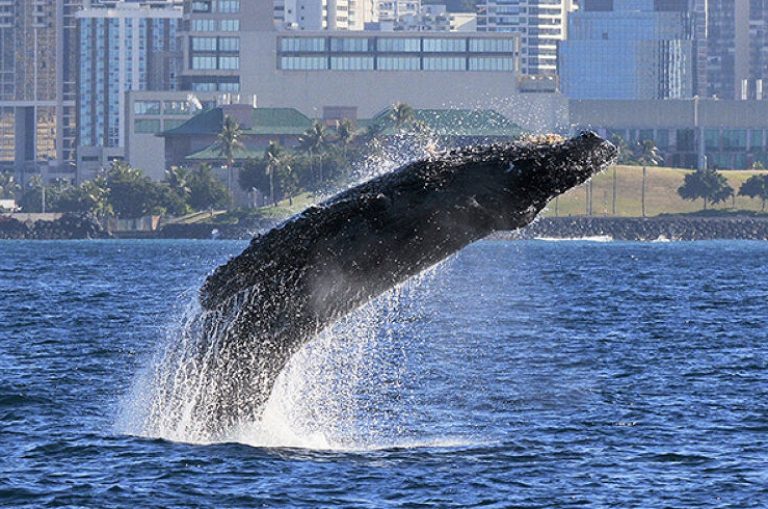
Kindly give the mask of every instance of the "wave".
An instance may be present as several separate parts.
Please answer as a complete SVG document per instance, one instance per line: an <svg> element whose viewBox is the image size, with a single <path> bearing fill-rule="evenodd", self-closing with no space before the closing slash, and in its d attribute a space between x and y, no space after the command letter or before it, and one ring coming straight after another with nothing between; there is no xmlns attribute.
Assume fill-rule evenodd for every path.
<svg viewBox="0 0 768 509"><path fill-rule="evenodd" d="M574 241L587 242L611 242L615 239L608 235L597 235L595 236L571 237L548 237L544 236L538 237L534 237L534 240L552 242L570 242Z"/></svg>

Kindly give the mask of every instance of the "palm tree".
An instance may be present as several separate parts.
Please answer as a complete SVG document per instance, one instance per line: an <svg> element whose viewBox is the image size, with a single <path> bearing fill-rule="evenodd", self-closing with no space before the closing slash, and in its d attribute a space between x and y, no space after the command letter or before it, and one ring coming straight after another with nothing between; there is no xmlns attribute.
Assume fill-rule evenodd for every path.
<svg viewBox="0 0 768 509"><path fill-rule="evenodd" d="M274 177L276 173L284 171L289 172L293 171L290 165L290 157L276 141L270 141L269 145L265 151L264 158L267 163L266 168L266 172L269 177L270 199L275 207L277 204L274 189ZM289 193L289 205L292 205L292 197Z"/></svg>
<svg viewBox="0 0 768 509"><path fill-rule="evenodd" d="M397 102L392 105L389 114L389 118L395 122L395 130L400 131L407 125L414 121L414 109L406 103L402 102Z"/></svg>
<svg viewBox="0 0 768 509"><path fill-rule="evenodd" d="M191 191L189 185L189 172L185 167L173 166L165 172L165 180L169 187L178 194L181 198L185 200L188 198Z"/></svg>
<svg viewBox="0 0 768 509"><path fill-rule="evenodd" d="M353 141L356 136L355 130L352 123L349 119L343 119L341 120L337 120L336 125L336 131L339 143L342 145L342 153L345 160L346 158L348 145Z"/></svg>
<svg viewBox="0 0 768 509"><path fill-rule="evenodd" d="M644 140L638 143L636 151L636 159L638 163L642 165L642 175L641 202L642 216L646 217L645 201L647 173L647 166L657 166L663 160L653 140Z"/></svg>
<svg viewBox="0 0 768 509"><path fill-rule="evenodd" d="M216 146L218 154L224 158L226 164L228 189L231 195L233 191L232 187L233 183L232 171L235 163L235 151L244 148L242 140L243 136L243 131L235 119L228 115L225 116L221 131L217 136Z"/></svg>
<svg viewBox="0 0 768 509"><path fill-rule="evenodd" d="M17 193L21 190L21 186L17 183L13 174L11 173L0 173L0 198L14 198Z"/></svg>
<svg viewBox="0 0 768 509"><path fill-rule="evenodd" d="M314 158L322 149L327 139L327 130L324 124L316 120L312 125L300 138L300 147L304 150L308 152L310 159L310 165L314 173ZM322 164L321 163L319 175L319 180L322 184L323 179L322 168Z"/></svg>
<svg viewBox="0 0 768 509"><path fill-rule="evenodd" d="M79 190L81 194L82 200L86 202L90 210L99 220L103 220L104 218L113 214L112 206L109 200L109 194L110 192L106 178L102 173L93 179L85 182L80 185Z"/></svg>

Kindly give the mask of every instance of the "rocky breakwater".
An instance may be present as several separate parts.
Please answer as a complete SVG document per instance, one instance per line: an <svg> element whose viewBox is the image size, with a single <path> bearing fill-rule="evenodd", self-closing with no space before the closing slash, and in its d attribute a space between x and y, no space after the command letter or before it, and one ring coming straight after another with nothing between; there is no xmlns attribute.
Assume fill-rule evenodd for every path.
<svg viewBox="0 0 768 509"><path fill-rule="evenodd" d="M610 237L615 240L648 241L663 239L688 241L693 240L732 239L757 240L768 240L768 217L758 216L731 216L721 217L675 216L670 215L645 218L593 217L582 216L576 217L541 218L523 230L498 234L497 238L529 239L538 238L563 238L574 239L599 236Z"/></svg>
<svg viewBox="0 0 768 509"><path fill-rule="evenodd" d="M25 239L48 240L89 239L107 238L111 236L93 216L85 214L65 214L58 219L50 221L38 220L33 223L23 222L8 216L0 216L0 239Z"/></svg>

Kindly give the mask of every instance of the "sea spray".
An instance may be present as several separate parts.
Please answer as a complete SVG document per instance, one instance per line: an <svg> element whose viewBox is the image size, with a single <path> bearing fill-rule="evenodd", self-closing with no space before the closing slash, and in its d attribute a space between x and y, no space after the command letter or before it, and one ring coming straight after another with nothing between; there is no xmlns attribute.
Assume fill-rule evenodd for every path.
<svg viewBox="0 0 768 509"><path fill-rule="evenodd" d="M233 393L230 386L222 386L221 379L251 376L253 372L231 372L230 356L243 353L227 351L228 326L237 318L201 309L196 296L188 297L186 306L166 329L162 340L147 365L137 376L132 389L123 402L117 428L127 433L193 443L208 443L218 441L239 441L263 446L332 447L352 447L372 442L405 426L387 427L410 414L405 407L392 403L403 400L401 379L406 368L405 356L413 331L397 327L398 322L414 322L413 315L421 312L411 295L435 272L435 268L367 304L322 332L294 355L277 380L260 415L244 415L238 424L224 431L212 431L208 426L215 409L212 402L221 397L241 398L245 409L249 394ZM394 136L385 143L374 142L369 156L355 165L349 177L347 187L391 171L409 160L428 155L436 143L426 132L415 136ZM259 359L250 359L250 367L257 369ZM382 417L383 413L398 415L395 419Z"/></svg>
<svg viewBox="0 0 768 509"><path fill-rule="evenodd" d="M121 432L143 436L192 443L239 442L262 447L296 447L312 449L357 449L380 448L407 442L420 443L411 433L413 420L419 420L417 402L412 401L418 359L410 359L416 342L424 341L420 331L428 320L421 304L436 287L435 274L442 270L443 263L361 307L322 332L295 354L276 381L271 394L260 415L243 419L225 432L212 434L205 424L208 420L202 413L213 409L206 401L216 389L214 371L224 369L213 348L201 356L201 342L214 342L225 333L218 329L209 332L202 328L210 317L192 300L177 322L168 328L163 343L137 378L131 391L124 401L118 426ZM242 393L233 397L248 397Z"/></svg>

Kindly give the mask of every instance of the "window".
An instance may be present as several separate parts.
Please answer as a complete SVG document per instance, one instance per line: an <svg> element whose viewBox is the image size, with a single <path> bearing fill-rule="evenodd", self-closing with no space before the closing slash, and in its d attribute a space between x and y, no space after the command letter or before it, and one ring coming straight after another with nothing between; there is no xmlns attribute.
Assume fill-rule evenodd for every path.
<svg viewBox="0 0 768 509"><path fill-rule="evenodd" d="M203 32L208 32L215 31L215 20L209 19L192 19L192 31Z"/></svg>
<svg viewBox="0 0 768 509"><path fill-rule="evenodd" d="M399 57L391 56L381 56L377 58L377 70L420 70L421 66L420 58L416 56L403 56Z"/></svg>
<svg viewBox="0 0 768 509"><path fill-rule="evenodd" d="M238 13L240 10L240 0L219 0L219 12L224 13Z"/></svg>
<svg viewBox="0 0 768 509"><path fill-rule="evenodd" d="M200 92L209 92L216 91L216 83L210 82L196 82L192 84L192 90Z"/></svg>
<svg viewBox="0 0 768 509"><path fill-rule="evenodd" d="M760 148L764 147L763 134L763 130L750 130L750 147L754 148L758 147Z"/></svg>
<svg viewBox="0 0 768 509"><path fill-rule="evenodd" d="M212 56L192 56L192 69L200 70L211 69L216 69L216 57Z"/></svg>
<svg viewBox="0 0 768 509"><path fill-rule="evenodd" d="M287 57L285 56L281 58L281 69L286 70L324 70L328 68L327 58L323 57L315 57L311 56L301 57Z"/></svg>
<svg viewBox="0 0 768 509"><path fill-rule="evenodd" d="M216 51L216 37L191 37L192 51Z"/></svg>
<svg viewBox="0 0 768 509"><path fill-rule="evenodd" d="M377 41L377 50L380 52L421 52L421 41L417 38L379 38Z"/></svg>
<svg viewBox="0 0 768 509"><path fill-rule="evenodd" d="M156 133L160 131L160 120L152 119L136 119L134 122L134 131L137 133Z"/></svg>
<svg viewBox="0 0 768 509"><path fill-rule="evenodd" d="M196 0L192 2L192 12L201 13L199 12L208 13L212 11L212 4L211 0Z"/></svg>
<svg viewBox="0 0 768 509"><path fill-rule="evenodd" d="M239 19L225 19L220 21L220 31L227 32L232 32L239 31L240 27L239 26Z"/></svg>
<svg viewBox="0 0 768 509"><path fill-rule="evenodd" d="M219 60L219 69L228 70L235 70L239 69L239 56L220 56L218 60Z"/></svg>
<svg viewBox="0 0 768 509"><path fill-rule="evenodd" d="M219 51L224 52L235 52L239 51L239 44L240 40L236 37L220 37L218 41L218 47Z"/></svg>
<svg viewBox="0 0 768 509"><path fill-rule="evenodd" d="M139 115L151 115L160 114L160 101L134 101L134 114Z"/></svg>
<svg viewBox="0 0 768 509"><path fill-rule="evenodd" d="M283 52L321 52L325 51L325 38L291 38L282 38L280 42L280 47Z"/></svg>
<svg viewBox="0 0 768 509"><path fill-rule="evenodd" d="M746 130L739 129L735 130L723 130L722 137L722 146L723 150L738 150L746 148Z"/></svg>
<svg viewBox="0 0 768 509"><path fill-rule="evenodd" d="M441 39L425 38L423 42L424 52L466 52L466 39Z"/></svg>
<svg viewBox="0 0 768 509"><path fill-rule="evenodd" d="M500 71L509 72L514 71L514 59L509 57L486 57L482 58L478 57L473 57L469 59L469 70L476 71Z"/></svg>
<svg viewBox="0 0 768 509"><path fill-rule="evenodd" d="M424 70L435 71L460 71L466 69L466 59L462 57L426 57L424 60Z"/></svg>
<svg viewBox="0 0 768 509"><path fill-rule="evenodd" d="M373 57L351 57L331 57L331 69L336 70L371 70L374 68L373 61Z"/></svg>
<svg viewBox="0 0 768 509"><path fill-rule="evenodd" d="M469 39L469 52L497 52L510 53L514 52L514 39Z"/></svg>
<svg viewBox="0 0 768 509"><path fill-rule="evenodd" d="M190 109L189 105L187 101L173 100L165 101L163 106L165 114L170 115L186 115L190 113Z"/></svg>
<svg viewBox="0 0 768 509"><path fill-rule="evenodd" d="M336 52L364 52L368 51L369 45L369 40L364 38L333 38L330 40L331 46L331 51Z"/></svg>
<svg viewBox="0 0 768 509"><path fill-rule="evenodd" d="M719 150L720 146L720 138L718 129L705 129L704 132L704 139L705 149L710 150Z"/></svg>
<svg viewBox="0 0 768 509"><path fill-rule="evenodd" d="M218 90L224 92L238 92L240 89L240 84L236 82L224 82L218 84Z"/></svg>
<svg viewBox="0 0 768 509"><path fill-rule="evenodd" d="M179 126L186 122L186 119L169 119L164 121L163 126L163 130L167 131L168 130L174 129Z"/></svg>

